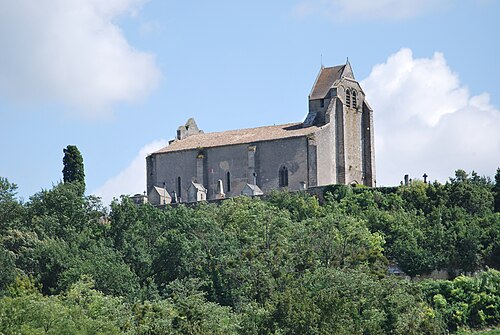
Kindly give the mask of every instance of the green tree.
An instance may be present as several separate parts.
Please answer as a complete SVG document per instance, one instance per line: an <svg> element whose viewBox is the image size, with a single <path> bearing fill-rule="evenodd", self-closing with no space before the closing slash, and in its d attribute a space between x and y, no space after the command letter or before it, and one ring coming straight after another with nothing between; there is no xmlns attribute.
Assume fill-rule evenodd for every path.
<svg viewBox="0 0 500 335"><path fill-rule="evenodd" d="M479 328L496 325L500 324L500 272L491 269L480 273L474 277L460 276L451 281L426 280L419 284L428 301L441 317L447 324L449 330L456 330L460 328Z"/></svg>
<svg viewBox="0 0 500 335"><path fill-rule="evenodd" d="M9 182L6 178L0 177L0 234L4 233L8 229L14 227L18 223L22 216L23 212L23 208L21 204L17 201L15 197L17 188L17 185Z"/></svg>
<svg viewBox="0 0 500 335"><path fill-rule="evenodd" d="M321 215L321 208L319 204L318 199L304 192L294 192L272 191L267 200L267 201L281 209L286 209L288 210L293 221L301 221L310 218L316 217Z"/></svg>
<svg viewBox="0 0 500 335"><path fill-rule="evenodd" d="M207 301L205 294L198 288L202 285L198 280L186 279L188 280L176 280L168 285L167 290L169 293L168 301L173 304L174 310L172 321L172 334L199 335L211 334L214 335L236 335L239 328L239 320L229 307L220 306L219 304Z"/></svg>
<svg viewBox="0 0 500 335"><path fill-rule="evenodd" d="M479 226L482 231L482 241L484 253L484 260L485 265L498 269L500 269L500 211L499 213L495 213L478 221Z"/></svg>
<svg viewBox="0 0 500 335"><path fill-rule="evenodd" d="M284 334L391 334L443 334L438 323L429 328L428 323L431 316L426 313L427 307L420 302L420 298L413 288L411 283L393 278L380 279L358 270L322 268L306 274L289 285L285 289L274 301L274 309L272 316L274 326L278 328L275 333Z"/></svg>
<svg viewBox="0 0 500 335"><path fill-rule="evenodd" d="M104 246L89 240L84 240L80 245L76 246L69 254L66 261L66 268L61 273L57 284L59 289L66 289L76 282L81 277L85 275L89 275L95 278L95 288L101 292L108 295L118 296L133 297L138 288L138 281L137 277L115 249Z"/></svg>
<svg viewBox="0 0 500 335"><path fill-rule="evenodd" d="M83 159L81 154L77 147L73 145L69 145L63 150L64 154L63 161L63 181L66 183L71 183L76 182L80 183L82 189L81 195L85 190L85 177Z"/></svg>
<svg viewBox="0 0 500 335"><path fill-rule="evenodd" d="M20 277L8 288L6 297L0 299L0 334L114 334L121 334L120 326L125 323L123 315L127 316L126 311L119 299L107 297L92 289L90 284L78 283L64 296L45 296L40 293L32 280L25 277Z"/></svg>
<svg viewBox="0 0 500 335"><path fill-rule="evenodd" d="M12 283L16 276L16 272L14 256L6 250L0 244L0 292L8 285Z"/></svg>
<svg viewBox="0 0 500 335"><path fill-rule="evenodd" d="M41 238L52 237L56 237L61 238L67 241L77 238L82 231L93 223L94 227L98 222L98 214L93 212L91 207L89 208L87 200L81 196L81 187L79 183L63 183L55 186L50 190L43 190L30 197L30 201L26 204L27 218L25 225L32 231L37 233Z"/></svg>
<svg viewBox="0 0 500 335"><path fill-rule="evenodd" d="M449 195L448 207L452 207L454 206L461 207L471 214L476 215L484 215L492 212L494 205L493 193L491 191L491 182L484 178L479 177L475 172L472 172L472 178L470 178L466 172L462 170L457 170L455 173L455 178L450 178L450 182L446 184Z"/></svg>
<svg viewBox="0 0 500 335"><path fill-rule="evenodd" d="M500 168L498 168L496 172L495 178L494 193L494 207L496 212L500 212Z"/></svg>
<svg viewBox="0 0 500 335"><path fill-rule="evenodd" d="M344 268L354 268L368 264L373 272L385 273L387 259L382 255L384 240L381 234L377 232L373 233L370 232L365 221L357 219L353 217L336 213L335 215L330 214L325 217L307 221L305 223L304 228L295 227L295 232L292 238L293 248L293 257L295 261L297 270L302 271L309 268L323 267Z"/></svg>

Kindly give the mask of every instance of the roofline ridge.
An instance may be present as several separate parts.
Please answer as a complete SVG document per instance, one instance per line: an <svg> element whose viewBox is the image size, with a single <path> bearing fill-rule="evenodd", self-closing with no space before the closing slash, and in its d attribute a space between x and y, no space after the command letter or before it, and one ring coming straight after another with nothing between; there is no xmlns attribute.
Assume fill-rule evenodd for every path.
<svg viewBox="0 0 500 335"><path fill-rule="evenodd" d="M288 123L275 125L267 125L255 127L246 128L234 129L227 130L214 132L205 132L189 136L188 138L194 138L201 135L208 135L225 133L234 132L242 132L254 129L269 128L282 128L286 126L292 126L296 125L303 124L303 122L292 122ZM163 150L169 147L170 147L170 143L169 145L163 147L153 152L148 155L149 156L156 154L160 154L164 151ZM179 142L188 139L186 138L182 140L175 140L175 142ZM183 150L178 150L181 151Z"/></svg>
<svg viewBox="0 0 500 335"><path fill-rule="evenodd" d="M202 148L230 146L236 144L242 144L257 143L267 141L281 140L284 138L292 138L308 136L323 128L321 127L316 127L299 128L291 130L293 132L284 137L274 138L273 137L267 138L258 138L246 139L243 141L236 143L223 143L212 145L213 144L208 144L196 146L175 148L171 150L171 145L162 148L148 155L152 156L169 152L175 152L192 150ZM295 126L303 124L302 122L296 122L279 125L258 127L254 128L241 129L210 133L199 134L201 135L210 136L233 132L230 136L238 136L238 132L259 129L272 128L276 128L286 133L289 130L284 127L291 126ZM188 138L192 140L198 136L194 135ZM206 140L202 138L198 141ZM181 143L182 141L176 141ZM193 143L189 143L191 146Z"/></svg>
<svg viewBox="0 0 500 335"><path fill-rule="evenodd" d="M308 96L308 98L309 100L314 90L319 79L322 72L326 67L325 67L322 65L319 72L318 73L315 80L313 85Z"/></svg>
<svg viewBox="0 0 500 335"><path fill-rule="evenodd" d="M205 135L221 133L239 131L243 131L253 129L265 128L276 127L286 126L298 124L300 124L303 122L289 122L291 123L278 124L272 125L268 125L253 127L244 128L234 129L224 130L222 131L208 132L192 135L191 136Z"/></svg>

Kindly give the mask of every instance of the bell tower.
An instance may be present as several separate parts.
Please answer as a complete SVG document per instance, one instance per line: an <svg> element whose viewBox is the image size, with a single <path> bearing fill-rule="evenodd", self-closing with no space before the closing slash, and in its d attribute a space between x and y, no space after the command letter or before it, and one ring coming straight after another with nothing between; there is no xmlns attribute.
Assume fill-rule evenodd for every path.
<svg viewBox="0 0 500 335"><path fill-rule="evenodd" d="M376 186L375 175L374 141L373 124L373 111L366 101L364 93L359 83L355 78L349 60L346 64L327 68L322 66L309 96L309 112L303 123L303 127L315 126L324 128L329 134L329 143L330 147L333 182L339 184L360 184L368 186Z"/></svg>

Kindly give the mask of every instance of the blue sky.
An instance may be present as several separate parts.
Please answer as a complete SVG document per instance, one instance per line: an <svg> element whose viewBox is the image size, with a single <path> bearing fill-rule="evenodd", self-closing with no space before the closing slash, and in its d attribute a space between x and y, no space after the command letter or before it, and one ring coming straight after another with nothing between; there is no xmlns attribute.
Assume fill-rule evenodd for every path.
<svg viewBox="0 0 500 335"><path fill-rule="evenodd" d="M424 172L443 183L458 167L491 176L500 165L500 65L499 21L500 4L499 0L357 0L234 1L86 0L21 0L1 2L0 7L0 89L1 143L0 175L19 185L19 195L24 198L61 180L63 148L69 144L77 145L84 157L88 194L100 194L106 202L119 194L143 192L145 187L144 156L174 137L176 128L194 116L199 127L207 132L301 121L307 113L307 98L322 61L325 66L343 64L348 57L375 113L377 179L379 185L397 185L405 173L419 178Z"/></svg>

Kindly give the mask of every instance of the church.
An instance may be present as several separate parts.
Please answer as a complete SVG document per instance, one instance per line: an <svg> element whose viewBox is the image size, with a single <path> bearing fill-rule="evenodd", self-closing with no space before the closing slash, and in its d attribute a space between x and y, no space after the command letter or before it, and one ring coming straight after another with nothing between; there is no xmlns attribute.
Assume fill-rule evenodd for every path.
<svg viewBox="0 0 500 335"><path fill-rule="evenodd" d="M161 205L176 202L191 202L232 197L242 195L261 195L277 189L304 190L310 187L334 184L360 184L372 187L376 185L373 117L373 111L367 102L363 90L354 77L351 66L349 62L343 65L321 68L310 93L308 115L302 122L210 133L204 133L192 118L177 129L176 137L165 147L151 154L146 158L148 199L152 204Z"/></svg>

